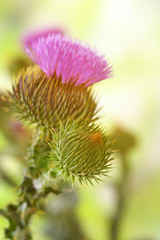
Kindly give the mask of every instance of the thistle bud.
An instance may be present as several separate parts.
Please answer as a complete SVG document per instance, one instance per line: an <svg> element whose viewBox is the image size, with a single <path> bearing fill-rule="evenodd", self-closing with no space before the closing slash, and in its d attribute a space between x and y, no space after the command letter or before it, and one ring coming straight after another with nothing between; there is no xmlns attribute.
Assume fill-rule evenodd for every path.
<svg viewBox="0 0 160 240"><path fill-rule="evenodd" d="M36 123L40 126L43 126L47 128L57 128L60 119L64 123L69 119L71 120L84 121L89 123L95 120L97 112L97 107L91 92L91 89L84 86L84 84L77 86L73 83L69 82L65 84L62 83L61 77L57 78L56 75L48 78L44 72L37 66L33 66L21 71L17 77L16 76L15 82L12 87L12 92L9 93L11 102L14 109L18 116L18 118L26 121L30 123Z"/></svg>
<svg viewBox="0 0 160 240"><path fill-rule="evenodd" d="M75 177L81 182L92 182L92 180L98 181L100 176L107 174L111 166L112 156L112 144L108 136L100 129L98 127L81 124L74 122L69 122L65 125L61 124L59 130L52 132L52 140L49 141L49 145L51 149L49 157L51 162L51 167L53 170L58 172L60 176L71 177L73 181Z"/></svg>

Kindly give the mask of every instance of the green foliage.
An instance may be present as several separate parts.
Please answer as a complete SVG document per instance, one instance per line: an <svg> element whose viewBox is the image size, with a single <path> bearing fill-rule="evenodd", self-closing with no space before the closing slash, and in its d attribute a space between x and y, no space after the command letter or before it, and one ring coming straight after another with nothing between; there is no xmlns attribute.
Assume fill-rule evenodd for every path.
<svg viewBox="0 0 160 240"><path fill-rule="evenodd" d="M9 226L5 229L5 236L10 239L13 240L31 240L32 236L31 232L29 228L29 223L31 218L35 213L39 207L38 204L39 200L45 197L50 193L53 193L57 195L61 193L61 191L53 188L54 187L47 187L37 188L35 183L33 179L29 177L24 177L24 178L19 189L20 193L19 194L18 204L9 204L4 210L0 210L0 215L2 215L6 218L7 218L9 222Z"/></svg>

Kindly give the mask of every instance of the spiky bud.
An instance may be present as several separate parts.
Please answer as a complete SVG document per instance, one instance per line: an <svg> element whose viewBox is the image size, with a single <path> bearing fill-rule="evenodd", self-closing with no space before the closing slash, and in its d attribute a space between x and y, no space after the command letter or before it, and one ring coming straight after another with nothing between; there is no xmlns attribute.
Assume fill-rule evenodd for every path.
<svg viewBox="0 0 160 240"><path fill-rule="evenodd" d="M81 182L92 182L92 180L98 181L101 175L107 175L111 165L112 157L112 151L111 142L109 138L102 130L97 127L93 126L89 126L85 124L79 124L75 122L69 122L65 125L61 124L59 130L52 132L52 140L49 141L49 145L51 149L50 155L51 167L55 173L56 170L60 176L71 177L73 181L75 177Z"/></svg>
<svg viewBox="0 0 160 240"><path fill-rule="evenodd" d="M57 78L56 75L48 78L44 72L37 66L33 66L21 71L17 77L16 76L15 82L12 87L12 92L9 93L11 102L17 114L19 119L25 120L31 123L36 123L40 126L44 126L47 128L56 128L59 124L59 119L63 122L67 122L67 119L73 120L77 120L79 122L84 121L89 123L96 119L97 107L93 97L91 93L91 89L84 86L84 84L77 86L73 83L69 82L65 84L62 83L61 77Z"/></svg>

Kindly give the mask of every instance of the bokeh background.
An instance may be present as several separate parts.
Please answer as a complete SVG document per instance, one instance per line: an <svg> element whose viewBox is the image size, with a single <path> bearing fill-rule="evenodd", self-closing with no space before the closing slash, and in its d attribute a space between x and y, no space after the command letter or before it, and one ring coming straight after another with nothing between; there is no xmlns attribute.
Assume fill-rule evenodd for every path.
<svg viewBox="0 0 160 240"><path fill-rule="evenodd" d="M74 39L79 39L106 56L113 68L113 77L105 81L95 84L94 87L99 103L103 108L102 125L116 138L119 150L117 154L113 169L103 183L97 184L93 187L89 186L83 186L70 192L66 196L56 197L50 196L46 201L46 206L47 215L41 212L34 216L31 226L34 234L34 240L112 240L160 240L160 109L160 0L4 0L0 0L0 94L5 95L6 90L10 88L12 76L18 71L20 67L27 66L30 62L23 52L21 42L22 37L27 33L50 28L61 28ZM15 203L17 196L17 190L16 186L22 178L22 170L25 164L23 159L30 134L20 123L15 121L11 113L3 110L7 106L0 100L0 208L4 207L10 202ZM3 230L8 224L7 220L0 216L0 240L4 240Z"/></svg>

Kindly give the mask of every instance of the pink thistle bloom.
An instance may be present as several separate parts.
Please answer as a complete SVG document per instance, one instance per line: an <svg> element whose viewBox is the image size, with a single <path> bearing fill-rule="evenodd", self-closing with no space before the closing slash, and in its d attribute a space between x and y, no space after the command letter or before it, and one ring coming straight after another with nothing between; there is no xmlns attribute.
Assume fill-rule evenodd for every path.
<svg viewBox="0 0 160 240"><path fill-rule="evenodd" d="M74 82L78 85L81 84L85 84L86 87L96 82L98 82L111 76L111 68L103 57L104 56L98 56L96 51L92 51L90 48L80 44L77 40L73 42L69 37L64 36L62 32L57 30L49 31L33 35L25 39L24 46L26 53L34 62L38 64L48 77L52 77L55 73L58 79L61 75L62 83Z"/></svg>

